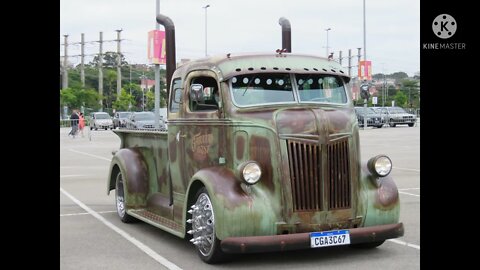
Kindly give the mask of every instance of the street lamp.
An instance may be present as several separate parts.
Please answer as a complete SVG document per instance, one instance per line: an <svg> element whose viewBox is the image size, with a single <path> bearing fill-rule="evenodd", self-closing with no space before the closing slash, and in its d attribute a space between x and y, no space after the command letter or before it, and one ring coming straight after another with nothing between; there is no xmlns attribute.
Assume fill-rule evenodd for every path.
<svg viewBox="0 0 480 270"><path fill-rule="evenodd" d="M207 56L207 8L211 6L209 5L207 5L203 7L205 10L205 56Z"/></svg>
<svg viewBox="0 0 480 270"><path fill-rule="evenodd" d="M328 49L329 47L328 42L329 44L328 39L328 31L332 29L330 28L329 28L325 29L325 30L327 34L326 45L326 57L330 56L329 55L329 49Z"/></svg>
<svg viewBox="0 0 480 270"><path fill-rule="evenodd" d="M365 62L367 60L366 51L366 26L365 9L365 0L363 0L363 35L364 58Z"/></svg>

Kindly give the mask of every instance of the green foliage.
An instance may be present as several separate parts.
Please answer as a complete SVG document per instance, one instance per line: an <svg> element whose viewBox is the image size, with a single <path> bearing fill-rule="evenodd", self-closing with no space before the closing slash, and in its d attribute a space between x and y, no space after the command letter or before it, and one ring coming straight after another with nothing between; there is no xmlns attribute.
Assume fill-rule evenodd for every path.
<svg viewBox="0 0 480 270"><path fill-rule="evenodd" d="M154 100L155 102L155 96L153 91L147 91L146 96L146 106L145 110L148 111L146 110L150 111L154 109L155 105Z"/></svg>
<svg viewBox="0 0 480 270"><path fill-rule="evenodd" d="M129 94L124 88L121 90L121 94L119 98L115 101L113 103L112 107L117 111L127 111L131 109L131 107L129 107L134 105L134 99L133 95Z"/></svg>
<svg viewBox="0 0 480 270"><path fill-rule="evenodd" d="M118 60L117 59L118 54L117 52L107 51L102 56L102 64L103 68L116 68ZM89 64L89 66L96 67L98 66L99 61L99 57L98 55L94 57L94 58ZM121 55L121 66L128 65L128 63L125 59L124 55Z"/></svg>
<svg viewBox="0 0 480 270"><path fill-rule="evenodd" d="M72 88L67 88L60 91L60 106L67 106L70 108L81 108L81 106L93 108L97 109L99 106L100 95L96 91L92 89Z"/></svg>
<svg viewBox="0 0 480 270"><path fill-rule="evenodd" d="M403 91L397 91L397 92L394 99L395 101L396 106L403 107L405 107L407 101L407 97L404 93Z"/></svg>

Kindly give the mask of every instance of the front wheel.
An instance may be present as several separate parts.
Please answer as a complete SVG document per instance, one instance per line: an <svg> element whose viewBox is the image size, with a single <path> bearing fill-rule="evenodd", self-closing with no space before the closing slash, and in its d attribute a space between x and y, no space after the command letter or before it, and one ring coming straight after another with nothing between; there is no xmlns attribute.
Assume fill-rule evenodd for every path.
<svg viewBox="0 0 480 270"><path fill-rule="evenodd" d="M195 204L191 206L191 219L186 222L191 223L191 230L187 233L192 234L192 238L190 241L196 246L199 257L206 263L213 264L225 261L229 257L220 249L220 240L216 237L215 230L215 219L213 206L205 186L197 192Z"/></svg>
<svg viewBox="0 0 480 270"><path fill-rule="evenodd" d="M135 218L127 214L126 207L124 192L124 184L123 177L121 172L118 172L116 179L115 197L117 213L122 222L127 223L131 223L135 221Z"/></svg>
<svg viewBox="0 0 480 270"><path fill-rule="evenodd" d="M390 119L389 125L391 126L389 127L396 127L396 123L393 122L393 119Z"/></svg>
<svg viewBox="0 0 480 270"><path fill-rule="evenodd" d="M414 125L414 123L408 123L409 128L410 127L413 127Z"/></svg>

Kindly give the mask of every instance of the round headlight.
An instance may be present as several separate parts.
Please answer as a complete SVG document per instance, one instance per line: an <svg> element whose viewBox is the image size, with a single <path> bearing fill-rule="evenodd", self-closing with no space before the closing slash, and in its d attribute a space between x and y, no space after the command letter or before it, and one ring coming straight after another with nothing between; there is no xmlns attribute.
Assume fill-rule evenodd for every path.
<svg viewBox="0 0 480 270"><path fill-rule="evenodd" d="M258 182L261 176L261 169L259 165L255 162L247 162L244 167L243 165L242 173L242 177L245 182L250 185L252 185Z"/></svg>
<svg viewBox="0 0 480 270"><path fill-rule="evenodd" d="M392 164L391 159L384 155L379 155L369 160L369 166L368 166L371 172L371 173L375 174L380 177L384 177L388 175L391 172L392 168Z"/></svg>

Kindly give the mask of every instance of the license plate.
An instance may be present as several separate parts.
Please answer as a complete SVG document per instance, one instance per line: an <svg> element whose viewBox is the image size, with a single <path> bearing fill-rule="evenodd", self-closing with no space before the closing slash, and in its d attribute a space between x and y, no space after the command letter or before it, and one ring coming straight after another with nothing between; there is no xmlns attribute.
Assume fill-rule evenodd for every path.
<svg viewBox="0 0 480 270"><path fill-rule="evenodd" d="M350 244L350 238L349 231L347 230L336 230L338 231L317 232L311 233L310 236L311 244L311 248L315 248L322 247L331 246L346 245Z"/></svg>

